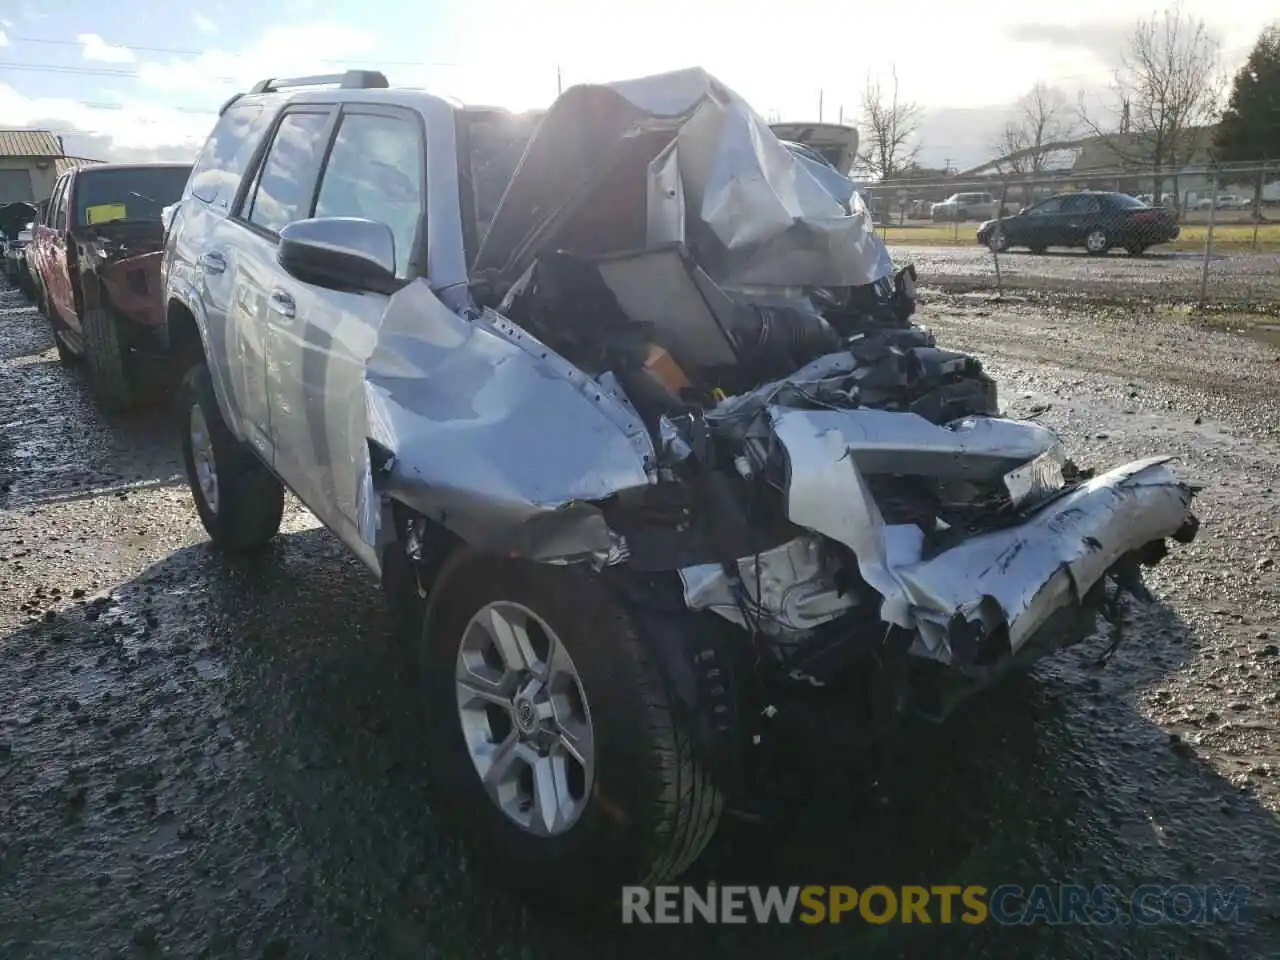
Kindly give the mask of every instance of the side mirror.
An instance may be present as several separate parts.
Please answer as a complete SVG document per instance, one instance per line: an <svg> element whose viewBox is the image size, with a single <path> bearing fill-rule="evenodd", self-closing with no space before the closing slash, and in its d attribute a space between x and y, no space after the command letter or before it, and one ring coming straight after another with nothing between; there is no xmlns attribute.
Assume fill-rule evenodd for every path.
<svg viewBox="0 0 1280 960"><path fill-rule="evenodd" d="M395 242L390 227L375 221L357 218L313 218L290 223L281 231L277 255L278 262L290 275L303 282L324 287L391 294L403 285L395 274Z"/></svg>

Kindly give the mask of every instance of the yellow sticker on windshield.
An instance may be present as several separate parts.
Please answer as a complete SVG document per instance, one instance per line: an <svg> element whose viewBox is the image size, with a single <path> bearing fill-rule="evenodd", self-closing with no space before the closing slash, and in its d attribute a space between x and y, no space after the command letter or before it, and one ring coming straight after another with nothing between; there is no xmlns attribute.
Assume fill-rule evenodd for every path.
<svg viewBox="0 0 1280 960"><path fill-rule="evenodd" d="M122 203L91 205L86 208L86 225L94 225L127 218L127 206Z"/></svg>

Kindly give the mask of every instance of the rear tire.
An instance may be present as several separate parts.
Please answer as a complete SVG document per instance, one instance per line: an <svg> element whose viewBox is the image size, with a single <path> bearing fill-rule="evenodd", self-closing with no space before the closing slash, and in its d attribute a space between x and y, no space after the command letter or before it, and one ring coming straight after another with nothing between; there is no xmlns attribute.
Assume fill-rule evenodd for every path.
<svg viewBox="0 0 1280 960"><path fill-rule="evenodd" d="M1147 248L1145 245L1132 245L1127 248L1128 253L1132 256L1137 257L1141 257L1145 252Z"/></svg>
<svg viewBox="0 0 1280 960"><path fill-rule="evenodd" d="M695 861L715 832L723 807L722 795L695 752L687 718L681 713L627 612L599 580L578 570L464 553L454 556L428 606L421 637L434 793L481 863L529 900L563 909L594 911L617 905L623 884L654 885L674 880ZM552 795L575 811L557 823L560 832L538 828L537 806L520 807L526 769L530 804L538 791L527 752L511 765L524 764L520 772L499 777L518 786L486 789L478 772L491 745L515 737L521 749L537 747L537 736L521 729L519 696L510 710L485 704L481 715L474 712L475 669L510 677L507 657L476 659L476 630L483 646L492 635L482 625L522 619L535 664L546 650L564 650L568 658L545 656L546 663L569 662L581 699L567 714L586 719L570 742L588 745L589 764L562 752ZM552 733L551 756L565 749ZM531 816L530 826L517 823L516 814ZM522 689L518 671L509 688Z"/></svg>
<svg viewBox="0 0 1280 960"><path fill-rule="evenodd" d="M108 308L99 307L85 310L82 321L83 351L87 365L90 383L98 403L108 412L121 412L134 404L135 395L127 353L121 341L119 323L113 311Z"/></svg>
<svg viewBox="0 0 1280 960"><path fill-rule="evenodd" d="M185 466L193 498L202 523L215 546L230 552L249 552L261 548L278 533L283 513L283 487L252 450L233 435L221 416L207 367L201 363L188 371L178 390L176 407Z"/></svg>

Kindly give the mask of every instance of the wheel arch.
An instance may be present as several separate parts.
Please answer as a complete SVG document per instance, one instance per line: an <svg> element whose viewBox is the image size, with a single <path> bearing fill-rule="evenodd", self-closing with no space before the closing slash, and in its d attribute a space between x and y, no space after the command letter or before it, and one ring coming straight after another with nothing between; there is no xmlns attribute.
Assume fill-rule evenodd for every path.
<svg viewBox="0 0 1280 960"><path fill-rule="evenodd" d="M199 326L193 313L179 298L171 297L166 305L164 331L166 350L175 360L182 361L184 368L193 364L206 356L203 338Z"/></svg>

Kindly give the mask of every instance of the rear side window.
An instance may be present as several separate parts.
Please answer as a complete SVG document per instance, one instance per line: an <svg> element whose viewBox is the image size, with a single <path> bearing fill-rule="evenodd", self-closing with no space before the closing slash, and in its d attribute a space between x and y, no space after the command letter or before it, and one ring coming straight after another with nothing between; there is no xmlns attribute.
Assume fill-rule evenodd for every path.
<svg viewBox="0 0 1280 960"><path fill-rule="evenodd" d="M1149 204L1138 199L1124 194L1112 194L1111 199L1112 206L1122 209L1140 209L1148 207Z"/></svg>
<svg viewBox="0 0 1280 960"><path fill-rule="evenodd" d="M195 163L186 192L205 202L225 209L229 208L264 130L274 115L274 110L267 110L260 104L249 103L232 105L223 113Z"/></svg>
<svg viewBox="0 0 1280 960"><path fill-rule="evenodd" d="M52 226L53 212L56 206L58 197L65 183L65 177L61 177L56 181L49 198L41 203L39 222L42 226Z"/></svg>
<svg viewBox="0 0 1280 960"><path fill-rule="evenodd" d="M311 206L312 190L321 155L321 138L328 124L329 112L291 112L283 118L263 162L252 195L246 199L243 215L245 219L272 233L277 233L291 222L306 217Z"/></svg>
<svg viewBox="0 0 1280 960"><path fill-rule="evenodd" d="M67 226L67 196L72 178L68 177L63 182L54 201L52 217L52 226L59 231L65 231Z"/></svg>

